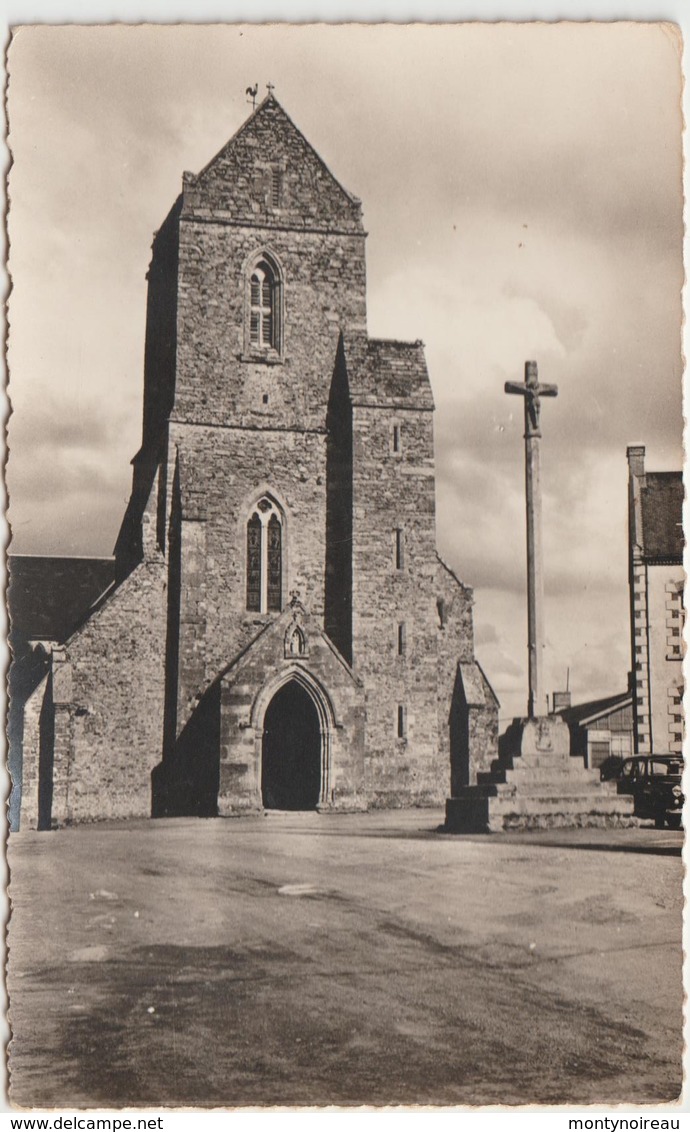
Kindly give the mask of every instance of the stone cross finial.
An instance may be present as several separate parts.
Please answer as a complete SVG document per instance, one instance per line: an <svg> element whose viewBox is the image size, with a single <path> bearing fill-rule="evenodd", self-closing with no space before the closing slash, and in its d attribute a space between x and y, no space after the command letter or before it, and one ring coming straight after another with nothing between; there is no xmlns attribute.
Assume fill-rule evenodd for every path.
<svg viewBox="0 0 690 1132"><path fill-rule="evenodd" d="M526 492L528 604L528 636L529 682L528 714L531 719L545 714L543 679L544 622L543 618L544 584L541 526L540 443L540 397L557 397L557 385L539 384L537 362L528 360L525 364L525 383L505 382L505 393L521 395L524 399Z"/></svg>
<svg viewBox="0 0 690 1132"><path fill-rule="evenodd" d="M268 90L269 97L273 97L273 90L275 89L274 84L270 83L269 81L266 85L266 89Z"/></svg>

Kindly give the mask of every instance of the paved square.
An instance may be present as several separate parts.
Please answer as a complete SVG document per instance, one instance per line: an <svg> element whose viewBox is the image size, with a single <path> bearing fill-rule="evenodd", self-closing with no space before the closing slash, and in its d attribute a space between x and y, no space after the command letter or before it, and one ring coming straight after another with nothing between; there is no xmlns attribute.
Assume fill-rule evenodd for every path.
<svg viewBox="0 0 690 1132"><path fill-rule="evenodd" d="M681 835L646 829L454 837L437 833L441 812L420 810L390 813L122 823L11 835L9 850L12 909L9 935L12 1101L21 1106L412 1104L479 1104L659 1102L676 1098L681 1089Z"/></svg>

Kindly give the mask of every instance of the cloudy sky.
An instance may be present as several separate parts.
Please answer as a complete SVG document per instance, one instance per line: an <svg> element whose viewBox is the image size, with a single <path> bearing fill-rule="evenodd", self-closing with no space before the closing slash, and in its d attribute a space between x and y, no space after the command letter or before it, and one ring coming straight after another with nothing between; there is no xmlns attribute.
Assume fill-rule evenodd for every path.
<svg viewBox="0 0 690 1132"><path fill-rule="evenodd" d="M14 37L9 56L10 184L10 456L7 472L14 553L111 554L130 486L130 461L140 442L146 276L152 235L180 190L182 171L200 169L246 118L245 87L273 81L279 100L343 184L362 198L368 238L369 329L372 335L424 339L437 406L438 538L442 555L475 591L476 650L501 700L503 719L526 710L526 648L522 404L502 392L505 379L521 379L525 359L537 358L542 379L559 385L559 398L544 405L543 475L548 689L563 687L567 668L576 701L624 690L629 666L626 539L626 444L644 442L651 470L681 467L680 289L682 284L679 46L668 26L618 23L558 25L65 27L22 29Z"/></svg>

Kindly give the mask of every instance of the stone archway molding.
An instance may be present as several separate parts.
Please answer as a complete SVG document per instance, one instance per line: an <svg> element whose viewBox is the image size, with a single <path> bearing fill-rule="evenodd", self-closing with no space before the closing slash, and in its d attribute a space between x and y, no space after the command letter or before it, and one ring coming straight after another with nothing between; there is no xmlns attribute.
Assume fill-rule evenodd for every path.
<svg viewBox="0 0 690 1132"><path fill-rule="evenodd" d="M331 806L333 799L332 774L332 739L333 731L338 725L332 700L321 682L306 668L300 664L290 664L264 683L253 702L250 721L255 733L257 755L258 781L262 778L260 774L264 726L264 720L267 709L273 698L282 687L294 680L307 692L317 711L321 740L321 779L320 794L317 809Z"/></svg>

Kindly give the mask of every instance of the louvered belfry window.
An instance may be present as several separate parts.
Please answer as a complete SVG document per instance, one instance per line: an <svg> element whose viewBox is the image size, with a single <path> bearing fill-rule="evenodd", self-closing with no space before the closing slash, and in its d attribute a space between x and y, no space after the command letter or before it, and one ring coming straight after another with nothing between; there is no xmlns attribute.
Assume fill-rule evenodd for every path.
<svg viewBox="0 0 690 1132"><path fill-rule="evenodd" d="M270 195L272 207L276 208L280 207L281 203L282 178L280 170L274 168L271 171L271 176Z"/></svg>
<svg viewBox="0 0 690 1132"><path fill-rule="evenodd" d="M253 270L250 281L250 341L253 346L261 348L277 348L277 282L273 271L268 263L262 260Z"/></svg>
<svg viewBox="0 0 690 1132"><path fill-rule="evenodd" d="M270 497L261 497L247 524L247 610L260 613L278 612L282 609L283 525L282 516L275 502Z"/></svg>

